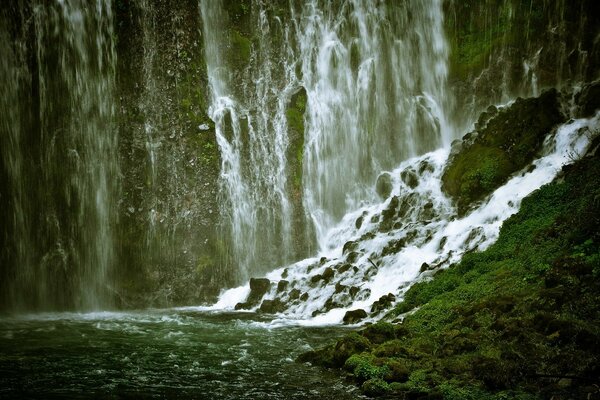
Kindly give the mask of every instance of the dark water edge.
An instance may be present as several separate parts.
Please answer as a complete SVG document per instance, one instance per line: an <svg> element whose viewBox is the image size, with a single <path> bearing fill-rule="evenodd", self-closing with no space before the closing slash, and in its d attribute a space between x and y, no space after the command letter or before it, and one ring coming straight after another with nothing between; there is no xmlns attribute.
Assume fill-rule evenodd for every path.
<svg viewBox="0 0 600 400"><path fill-rule="evenodd" d="M340 327L304 327L287 324L274 324L266 317L250 313L222 313L184 309L172 309L121 313L104 312L83 314L62 313L0 318L0 398L148 398L221 399L354 399L362 397L355 386L332 372L294 361L298 354L334 340L348 331Z"/></svg>

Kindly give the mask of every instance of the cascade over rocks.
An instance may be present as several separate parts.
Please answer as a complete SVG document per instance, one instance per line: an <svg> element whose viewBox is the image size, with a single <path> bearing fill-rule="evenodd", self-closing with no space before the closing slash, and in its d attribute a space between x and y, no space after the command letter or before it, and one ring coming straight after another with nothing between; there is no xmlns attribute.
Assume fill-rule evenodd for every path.
<svg viewBox="0 0 600 400"><path fill-rule="evenodd" d="M476 201L481 200L507 181L512 174L527 166L538 153L547 134L558 124L567 120L560 107L560 95L554 88L535 98L524 99L519 98L512 104L496 112L492 107L483 113L477 124L477 130L464 136L460 151L451 157L442 177L442 188L456 203L460 214L464 214Z"/></svg>

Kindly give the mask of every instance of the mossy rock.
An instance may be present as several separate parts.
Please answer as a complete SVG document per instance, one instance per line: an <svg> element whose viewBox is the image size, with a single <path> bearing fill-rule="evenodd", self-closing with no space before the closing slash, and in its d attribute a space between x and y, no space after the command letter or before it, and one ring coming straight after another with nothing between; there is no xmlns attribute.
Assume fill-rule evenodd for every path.
<svg viewBox="0 0 600 400"><path fill-rule="evenodd" d="M565 117L560 110L559 95L555 89L544 92L538 98L518 99L510 106L491 118L475 135L468 135L475 138L469 143L465 143L460 152L451 158L442 178L442 188L456 203L460 213L465 213L474 202L481 200L507 181L512 174L528 165L541 149L544 139L556 125L565 121Z"/></svg>

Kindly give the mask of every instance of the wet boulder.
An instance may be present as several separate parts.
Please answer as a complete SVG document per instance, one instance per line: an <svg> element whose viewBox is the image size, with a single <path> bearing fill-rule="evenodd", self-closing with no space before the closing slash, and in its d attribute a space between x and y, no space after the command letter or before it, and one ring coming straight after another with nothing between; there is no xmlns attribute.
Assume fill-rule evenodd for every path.
<svg viewBox="0 0 600 400"><path fill-rule="evenodd" d="M323 280L328 281L329 281L334 277L335 273L332 267L327 267L324 271L322 275Z"/></svg>
<svg viewBox="0 0 600 400"><path fill-rule="evenodd" d="M400 176L403 182L409 187L413 189L417 187L419 182L419 180L416 174L413 170L407 169L402 171Z"/></svg>
<svg viewBox="0 0 600 400"><path fill-rule="evenodd" d="M390 195L393 187L392 183L392 179L390 173L384 172L378 176L376 183L376 191L379 196L383 200L387 199Z"/></svg>
<svg viewBox="0 0 600 400"><path fill-rule="evenodd" d="M358 259L360 256L361 255L357 252L353 251L347 255L346 260L349 263L355 263Z"/></svg>
<svg viewBox="0 0 600 400"><path fill-rule="evenodd" d="M344 255L350 252L355 250L358 246L358 243L354 241L349 241L344 244L342 252Z"/></svg>
<svg viewBox="0 0 600 400"><path fill-rule="evenodd" d="M349 270L352 266L352 265L348 263L343 263L345 264L340 264L340 265L336 267L336 270L341 274Z"/></svg>
<svg viewBox="0 0 600 400"><path fill-rule="evenodd" d="M356 219L355 223L355 227L356 229L360 229L362 225L364 217L362 214L361 216Z"/></svg>
<svg viewBox="0 0 600 400"><path fill-rule="evenodd" d="M285 303L284 303L279 299L275 299L271 300L264 300L261 305L259 310L263 313L276 314L274 313L283 312L285 309Z"/></svg>
<svg viewBox="0 0 600 400"><path fill-rule="evenodd" d="M248 302L238 302L234 307L235 310L247 310L252 308L254 306L250 303Z"/></svg>
<svg viewBox="0 0 600 400"><path fill-rule="evenodd" d="M336 294L341 293L347 289L347 286L340 283L338 281L335 286L335 292Z"/></svg>
<svg viewBox="0 0 600 400"><path fill-rule="evenodd" d="M375 301L371 307L371 312L374 313L378 313L391 307L396 298L392 293L388 293L387 295L382 296L376 301Z"/></svg>
<svg viewBox="0 0 600 400"><path fill-rule="evenodd" d="M249 301L258 301L269 291L271 283L269 279L265 278L250 278L250 290Z"/></svg>
<svg viewBox="0 0 600 400"><path fill-rule="evenodd" d="M289 281L285 280L280 280L278 283L277 288L277 292L282 292L286 289L289 284Z"/></svg>
<svg viewBox="0 0 600 400"><path fill-rule="evenodd" d="M344 324L354 324L359 322L368 316L367 312L365 310L361 309L357 309L355 310L347 311L344 316L343 319Z"/></svg>
<svg viewBox="0 0 600 400"><path fill-rule="evenodd" d="M379 229L382 232L386 232L390 230L393 225L394 221L394 217L396 216L396 211L398 207L400 202L398 196L393 196L385 210L382 211Z"/></svg>
<svg viewBox="0 0 600 400"><path fill-rule="evenodd" d="M299 289L295 288L290 291L288 296L290 300L295 300L299 298L301 293Z"/></svg>
<svg viewBox="0 0 600 400"><path fill-rule="evenodd" d="M353 298L359 293L360 289L360 288L356 286L352 286L351 288L350 286L349 293L352 298Z"/></svg>

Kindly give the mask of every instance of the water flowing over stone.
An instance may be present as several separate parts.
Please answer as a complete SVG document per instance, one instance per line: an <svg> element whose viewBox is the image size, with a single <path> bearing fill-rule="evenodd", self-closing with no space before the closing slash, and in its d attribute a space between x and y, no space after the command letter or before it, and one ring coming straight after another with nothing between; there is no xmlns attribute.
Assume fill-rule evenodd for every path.
<svg viewBox="0 0 600 400"><path fill-rule="evenodd" d="M4 12L1 25L2 47L1 81L8 86L2 96L1 111L3 115L1 141L4 176L2 196L9 196L4 229L14 235L2 251L2 262L5 266L2 285L3 304L15 307L62 308L94 308L107 305L110 266L113 260L113 227L115 223L114 201L118 188L116 182L118 168L116 151L117 135L113 124L114 108L113 94L116 57L113 40L113 18L110 2L97 2L92 5L82 1L66 1L21 3Z"/></svg>
<svg viewBox="0 0 600 400"><path fill-rule="evenodd" d="M286 292L277 291L275 284L262 300L281 302L279 324L297 323L310 325L333 324L342 322L347 312L353 310L368 310L372 319L377 319L406 292L414 282L432 277L432 271L450 267L468 252L484 250L496 241L503 221L518 211L521 200L542 185L551 182L563 166L571 163L584 154L590 144L600 133L600 112L591 118L572 120L558 127L556 133L547 135L541 157L518 173L463 217L459 216L456 209L442 192L440 179L450 152L445 148L404 161L395 169L389 172L393 179L393 187L390 198L382 203L365 206L347 214L337 226L329 231L324 249L315 256L273 271L265 276L272 282L286 281ZM246 285L225 292L212 309L226 309L248 297L250 287ZM401 178L407 171L419 179L412 187ZM299 298L294 293L303 293Z"/></svg>
<svg viewBox="0 0 600 400"><path fill-rule="evenodd" d="M250 273L262 272L323 245L327 231L347 212L376 197L371 184L382 169L389 169L405 159L450 143L454 133L444 111L452 104L446 88L448 48L443 33L442 1L392 4L357 1L330 2L312 1L283 10L258 1L252 2L250 20L256 34L251 42L229 29L224 4L217 1L201 1L206 60L213 99L210 108L222 156L221 189L226 226L233 248L233 257L240 266L240 279L247 279ZM300 164L300 173L289 166L295 158ZM299 91L305 98L299 100L294 97ZM296 137L289 136L295 130Z"/></svg>

